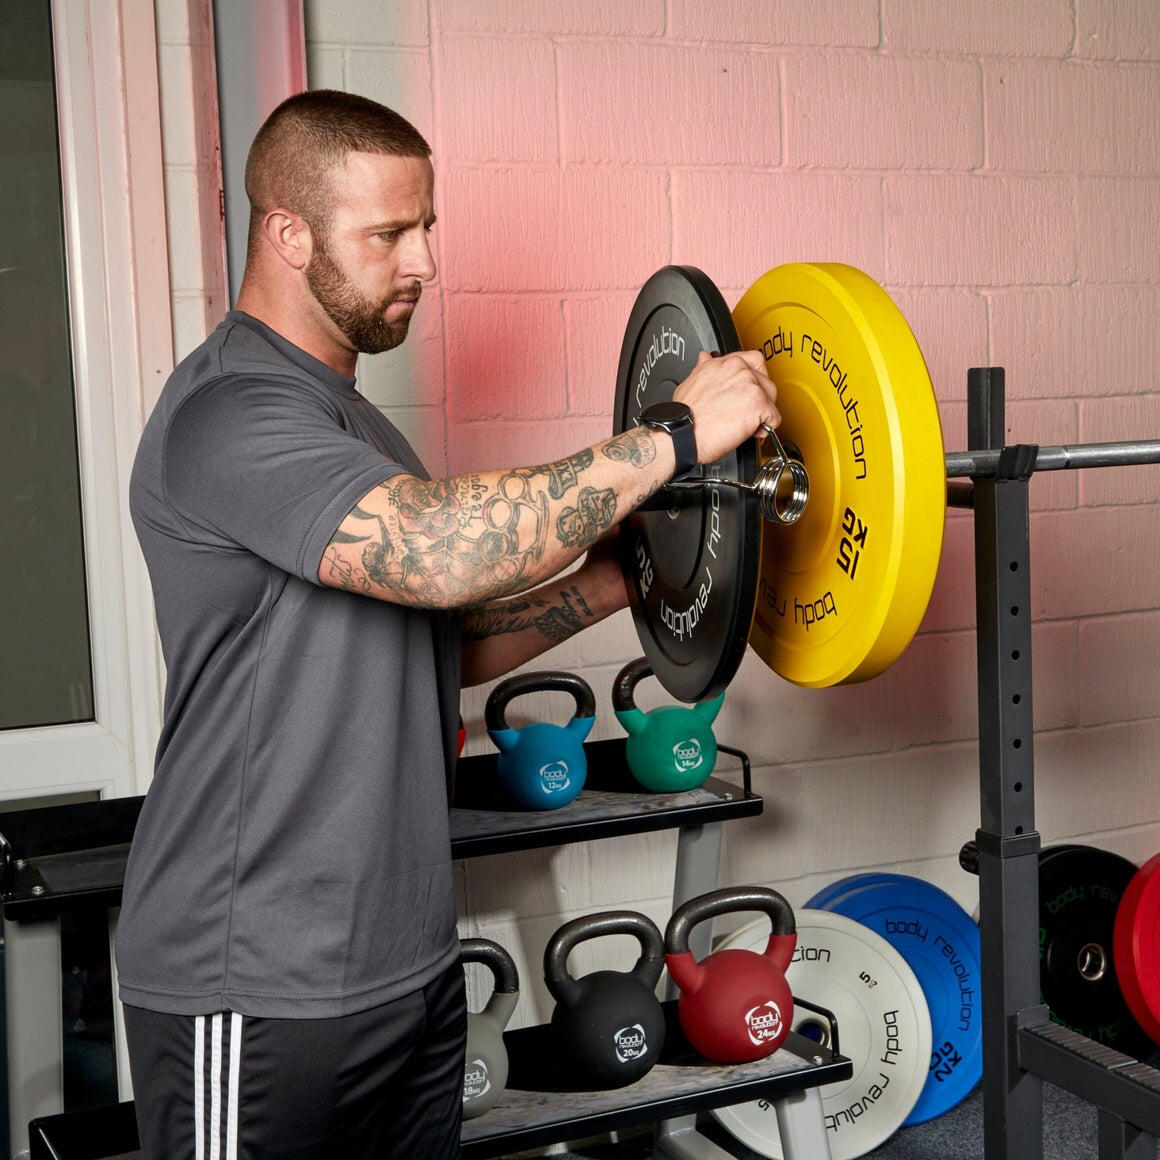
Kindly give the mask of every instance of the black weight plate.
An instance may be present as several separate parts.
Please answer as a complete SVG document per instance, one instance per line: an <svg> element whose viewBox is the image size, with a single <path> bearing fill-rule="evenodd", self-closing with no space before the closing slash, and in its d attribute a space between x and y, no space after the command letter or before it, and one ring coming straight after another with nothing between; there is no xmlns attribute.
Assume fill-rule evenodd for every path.
<svg viewBox="0 0 1160 1160"><path fill-rule="evenodd" d="M714 478L753 480L758 466L757 442L751 439L722 459L695 469L691 477L709 480L703 488L663 490L649 510L634 511L621 525L620 546L633 618L645 655L662 686L675 698L688 703L713 698L726 689L744 654L754 607L761 546L761 513L752 492L711 484ZM671 400L675 390L694 368L701 350L729 353L740 349L731 315L719 291L705 274L692 267L666 266L644 284L630 314L620 357L614 415L614 434L633 428L642 410L653 403Z"/></svg>
<svg viewBox="0 0 1160 1160"><path fill-rule="evenodd" d="M1137 869L1133 862L1112 853L1084 845L1065 845L1048 848L1039 855L1039 943L1041 992L1054 1021L1121 1052L1137 1057L1151 1050L1151 1043L1131 1014L1119 986L1112 957L1115 918L1120 899Z"/></svg>

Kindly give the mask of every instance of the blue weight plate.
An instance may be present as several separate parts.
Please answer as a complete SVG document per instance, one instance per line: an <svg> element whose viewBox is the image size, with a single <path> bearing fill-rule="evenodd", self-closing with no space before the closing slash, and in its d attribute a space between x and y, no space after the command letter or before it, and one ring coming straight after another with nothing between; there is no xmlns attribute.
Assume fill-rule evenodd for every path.
<svg viewBox="0 0 1160 1160"><path fill-rule="evenodd" d="M982 1060L980 992L980 941L978 927L964 909L948 894L921 879L902 875L880 874L871 882L833 897L825 908L856 920L882 936L896 948L917 976L929 1006L932 1028L932 1051L929 1075L917 1103L905 1123L919 1125L953 1108L972 1091L981 1078Z"/></svg>
<svg viewBox="0 0 1160 1160"><path fill-rule="evenodd" d="M878 872L865 872L844 877L835 881L820 889L804 904L803 908L830 910L830 900L854 890L859 889L885 879L897 878L899 876Z"/></svg>

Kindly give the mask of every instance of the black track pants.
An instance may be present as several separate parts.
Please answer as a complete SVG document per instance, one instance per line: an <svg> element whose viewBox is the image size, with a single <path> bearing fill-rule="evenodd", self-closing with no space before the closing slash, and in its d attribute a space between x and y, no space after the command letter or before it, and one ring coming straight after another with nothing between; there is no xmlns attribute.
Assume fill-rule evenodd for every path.
<svg viewBox="0 0 1160 1160"><path fill-rule="evenodd" d="M352 1015L327 1019L265 1019L227 1012L190 1018L125 1007L126 1027L143 1160L439 1160L457 1156L460 1131L466 1019L462 966L458 962L425 988L388 1004Z"/></svg>

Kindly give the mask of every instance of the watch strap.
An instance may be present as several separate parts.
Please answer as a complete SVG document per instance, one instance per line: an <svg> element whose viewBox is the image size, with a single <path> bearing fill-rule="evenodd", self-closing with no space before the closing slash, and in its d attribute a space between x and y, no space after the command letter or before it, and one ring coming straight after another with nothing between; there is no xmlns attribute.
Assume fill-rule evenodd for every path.
<svg viewBox="0 0 1160 1160"><path fill-rule="evenodd" d="M672 479L681 479L690 473L697 465L697 449L695 436L691 420L686 423L675 424L668 429L673 441L676 463Z"/></svg>

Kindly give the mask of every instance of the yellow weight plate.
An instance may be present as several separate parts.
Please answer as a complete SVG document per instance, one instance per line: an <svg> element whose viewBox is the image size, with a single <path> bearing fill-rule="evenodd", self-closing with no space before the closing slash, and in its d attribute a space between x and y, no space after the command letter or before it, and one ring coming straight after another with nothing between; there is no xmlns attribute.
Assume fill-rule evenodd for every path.
<svg viewBox="0 0 1160 1160"><path fill-rule="evenodd" d="M787 680L809 688L861 681L883 672L910 643L929 601L941 549L946 502L945 457L936 401L924 359L909 326L887 293L863 272L844 264L787 264L769 271L746 292L732 313L743 347L762 350L778 392L782 440L799 448L811 482L807 509L796 525L765 524L757 596L749 643L768 665Z"/></svg>

